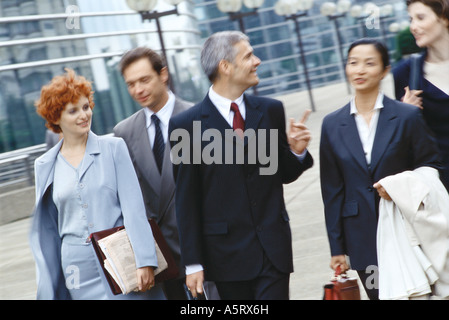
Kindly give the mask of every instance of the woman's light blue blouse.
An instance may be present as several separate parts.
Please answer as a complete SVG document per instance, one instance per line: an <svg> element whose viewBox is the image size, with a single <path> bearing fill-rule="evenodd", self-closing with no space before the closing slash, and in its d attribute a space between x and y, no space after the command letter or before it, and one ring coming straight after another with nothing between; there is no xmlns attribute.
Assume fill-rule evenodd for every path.
<svg viewBox="0 0 449 320"><path fill-rule="evenodd" d="M80 191L84 186L79 179L79 170L82 166L81 164L75 169L59 152L55 165L53 188L53 199L58 211L58 221L59 235L64 242L72 244L85 244L89 234L86 214L87 204L84 202Z"/></svg>

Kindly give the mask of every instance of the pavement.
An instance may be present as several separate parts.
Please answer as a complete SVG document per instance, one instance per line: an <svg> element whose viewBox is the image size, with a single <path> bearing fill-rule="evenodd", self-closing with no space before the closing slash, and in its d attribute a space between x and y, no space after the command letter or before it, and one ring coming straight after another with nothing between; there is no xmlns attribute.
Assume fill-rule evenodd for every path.
<svg viewBox="0 0 449 320"><path fill-rule="evenodd" d="M314 159L314 166L305 172L297 181L284 186L286 207L290 217L293 241L294 272L291 276L290 287L290 300L321 300L323 295L323 285L329 281L333 273L329 266L330 254L325 226L323 205L321 196L319 176L319 146L321 125L323 117L327 114L346 104L351 99L345 82L314 89L312 93L314 98L316 110L310 114L307 124L312 134L312 139L308 149ZM27 218L13 222L0 226L0 300L35 300L36 289L34 261L28 243L28 235L31 219ZM307 90L300 92L276 97L284 103L287 117L300 118L306 109L311 109ZM394 98L391 75L384 80L383 87L384 94ZM362 299L367 299L365 294L361 288ZM34 192L30 192L30 197L34 197ZM358 277L354 272L351 276Z"/></svg>

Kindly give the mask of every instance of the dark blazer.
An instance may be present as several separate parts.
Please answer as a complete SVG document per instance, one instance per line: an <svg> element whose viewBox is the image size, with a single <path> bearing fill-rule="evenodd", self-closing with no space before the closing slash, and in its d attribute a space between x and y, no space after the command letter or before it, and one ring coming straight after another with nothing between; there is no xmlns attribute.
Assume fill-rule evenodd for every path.
<svg viewBox="0 0 449 320"><path fill-rule="evenodd" d="M141 109L126 119L117 124L113 129L115 136L122 137L125 141L127 146L137 174L145 204L147 217L156 220L174 256L176 262L180 267L180 254L179 239L177 227L174 200L175 202L175 182L174 184L172 165L170 159L170 146L168 141L166 145L163 163L162 173L160 174L157 167L151 147L146 127L146 120L144 110ZM176 98L172 116L188 109L192 104ZM180 269L180 276L183 275L184 267Z"/></svg>
<svg viewBox="0 0 449 320"><path fill-rule="evenodd" d="M424 78L423 66L428 52L424 51L419 58L418 63L419 68L418 89L423 90L421 95L423 104L422 114L427 124L435 135L440 151L440 155L443 167L440 171L441 179L449 192L449 106L449 96ZM411 59L406 59L397 65L392 71L394 78L396 99L400 100L405 95L404 87L409 85L411 63Z"/></svg>
<svg viewBox="0 0 449 320"><path fill-rule="evenodd" d="M379 197L377 192L372 185L387 176L424 166L439 168L438 148L432 134L424 122L418 108L384 97L383 103L384 107L380 112L372 153L371 164L367 164L355 121L354 116L350 114L350 104L326 116L323 120L320 147L320 169L322 196L324 200L326 224L332 257L333 255L349 254L351 266L354 270L363 270L370 265L377 265L376 239Z"/></svg>
<svg viewBox="0 0 449 320"><path fill-rule="evenodd" d="M213 129L224 138L226 129L232 129L213 104L207 95L203 101L186 111L171 119L169 129L170 134L176 129L182 129L190 135L190 164L185 162L174 166L176 185L176 210L180 235L182 259L184 265L201 264L205 267L206 278L216 281L236 281L254 279L261 269L264 253L279 271L289 273L293 271L291 233L283 196L283 183L293 182L308 168L312 166L313 160L309 152L301 163L290 150L287 142L284 110L281 102L271 99L245 95L246 114L245 130L254 129L256 133L255 140L245 140L245 164L225 164L225 151L220 157L223 164L216 163L206 164L201 157L202 153L208 151L211 146L210 138L203 137L201 144L196 143L194 125L201 124L201 135L208 129ZM250 143L261 141L259 129L275 129L278 134L277 140L278 168L273 175L261 175L259 169L263 166L257 158L256 163L247 160ZM226 138L218 142L224 151ZM237 143L235 139L231 145L234 149L234 156ZM172 150L179 141L172 141ZM265 148L270 151L269 138ZM192 162L196 158L202 161Z"/></svg>

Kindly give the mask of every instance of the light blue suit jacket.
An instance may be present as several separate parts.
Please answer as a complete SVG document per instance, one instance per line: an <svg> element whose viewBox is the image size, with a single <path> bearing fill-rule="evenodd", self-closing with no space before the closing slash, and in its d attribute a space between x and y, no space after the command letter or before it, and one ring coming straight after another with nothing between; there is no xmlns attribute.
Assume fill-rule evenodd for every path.
<svg viewBox="0 0 449 320"><path fill-rule="evenodd" d="M83 185L81 192L87 206L86 213L89 233L107 229L125 224L136 258L137 269L144 266L157 266L157 260L153 236L147 219L143 200L136 174L125 143L121 138L98 136L91 132L88 137L84 159L80 165L80 181ZM36 198L33 221L30 234L30 245L36 261L37 283L37 299L70 299L61 265L61 240L58 230L58 213L52 198L52 186L54 175L54 166L62 141L35 161L35 172ZM104 288L109 289L106 283Z"/></svg>

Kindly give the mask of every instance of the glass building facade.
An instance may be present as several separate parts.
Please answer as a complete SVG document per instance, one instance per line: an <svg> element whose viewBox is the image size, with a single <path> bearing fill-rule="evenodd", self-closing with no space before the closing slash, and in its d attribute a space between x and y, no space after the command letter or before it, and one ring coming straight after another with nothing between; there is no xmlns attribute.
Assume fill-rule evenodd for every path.
<svg viewBox="0 0 449 320"><path fill-rule="evenodd" d="M308 11L307 15L298 19L305 53L305 58L310 81L313 88L344 81L343 61L349 44L358 38L367 37L378 38L386 43L392 53L395 49L395 34L388 31L388 24L408 19L405 4L391 1L372 1L377 5L390 4L394 5L394 14L377 21L377 25L370 25L374 22L366 19L358 20L347 14L337 20L339 34L341 38L341 51L334 23L320 13L320 7L326 0L315 0L313 7ZM277 0L265 0L257 15L248 16L243 18L245 32L249 37L255 53L263 61L257 72L261 80L257 92L262 95L278 95L307 89L294 22L276 14L274 8ZM231 21L228 15L219 11L215 1L201 0L195 0L195 14L198 18L202 39L213 33L224 30L239 30L239 25L237 21ZM352 5L363 5L368 1L353 0ZM241 12L247 12L252 11L243 5Z"/></svg>
<svg viewBox="0 0 449 320"><path fill-rule="evenodd" d="M1 0L0 5L0 153L44 143L46 130L45 121L36 114L34 104L40 93L41 87L49 82L54 76L64 73L64 68L71 68L93 83L95 105L91 130L98 134L111 133L115 124L141 108L130 98L126 86L118 69L118 63L123 52L136 46L145 45L159 52L161 47L154 21L142 21L140 15L133 12L127 7L125 0L108 1L104 0ZM196 19L193 13L193 3L185 1L178 6L179 15L168 16L160 18L173 90L183 99L195 102L203 98L208 86L207 78L202 76L199 65L200 39ZM163 3L157 5L156 10L161 11L169 10L174 8ZM68 14L59 18L54 15Z"/></svg>
<svg viewBox="0 0 449 320"><path fill-rule="evenodd" d="M121 53L133 47L143 44L159 51L160 46L155 21L142 21L140 15L132 13L124 0L1 0L0 5L0 153L43 143L46 129L43 120L35 113L34 102L39 96L41 87L50 81L53 76L61 74L67 66L92 81L95 93L95 104L92 130L98 134L111 133L114 125L140 108L130 97L117 66ZM167 52L167 60L175 93L184 99L193 102L199 102L207 92L209 84L201 69L199 61L202 42L211 34L218 31L239 29L239 22L230 20L228 15L219 11L215 1L185 0L178 7L180 14L161 18L161 27ZM338 20L338 34L332 22L320 14L320 7L324 0L317 0L306 16L299 19L307 69L313 88L344 81L343 58L349 44L356 39L365 36L378 38L385 41L393 55L395 48L395 34L388 32L388 24L408 19L404 3L394 3L390 1L374 1L378 6L390 2L395 8L393 15L380 21L380 27L367 29L363 21L356 20L348 14ZM243 18L244 26L256 54L263 61L258 70L261 81L257 88L257 94L275 96L307 89L294 23L275 13L274 6L277 0L266 0L254 15ZM164 11L174 8L159 1L156 11ZM69 13L69 17L55 18L55 14ZM340 49L337 35L341 36L342 44ZM352 4L367 2L358 0ZM250 11L243 6L242 11Z"/></svg>

